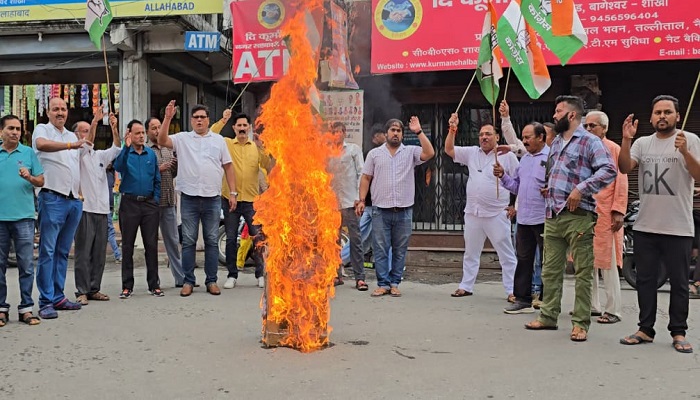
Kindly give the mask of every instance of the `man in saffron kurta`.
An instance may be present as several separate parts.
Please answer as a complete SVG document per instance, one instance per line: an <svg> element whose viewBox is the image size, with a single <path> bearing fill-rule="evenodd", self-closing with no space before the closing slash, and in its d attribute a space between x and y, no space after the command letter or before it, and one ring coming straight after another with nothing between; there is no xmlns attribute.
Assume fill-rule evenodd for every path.
<svg viewBox="0 0 700 400"><path fill-rule="evenodd" d="M623 221L627 207L628 185L627 175L620 173L618 167L618 173L613 183L603 189L594 196L598 217L594 232L594 273L592 289L592 311L598 310L603 312L602 316L597 319L598 323L608 324L619 322L622 310L620 284L619 280L618 267L622 265ZM617 169L617 161L620 151L620 146L606 138L610 118L604 113L599 111L588 112L583 126L591 133L599 137L612 156ZM601 271L607 299L604 307L602 310L599 295L599 287L598 270Z"/></svg>

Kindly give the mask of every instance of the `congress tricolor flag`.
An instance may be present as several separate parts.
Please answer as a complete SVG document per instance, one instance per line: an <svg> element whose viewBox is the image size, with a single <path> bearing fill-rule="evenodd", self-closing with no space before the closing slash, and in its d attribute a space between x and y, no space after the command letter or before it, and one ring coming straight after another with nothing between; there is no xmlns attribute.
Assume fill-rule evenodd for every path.
<svg viewBox="0 0 700 400"><path fill-rule="evenodd" d="M86 0L87 12L85 22L85 30L89 32L90 39L98 49L101 49L101 42L104 34L109 24L112 20L113 16L109 0Z"/></svg>
<svg viewBox="0 0 700 400"><path fill-rule="evenodd" d="M500 89L499 85L499 81L503 76L501 64L502 55L499 46L496 33L497 18L496 13L490 0L488 3L488 10L485 16L484 24L482 30L481 42L476 72L481 88L482 92L491 105L495 104Z"/></svg>
<svg viewBox="0 0 700 400"><path fill-rule="evenodd" d="M551 85L551 80L543 53L538 43L535 31L525 22L517 1L512 1L506 9L498 22L497 33L498 41L504 55L513 71L530 98L535 99L539 98Z"/></svg>
<svg viewBox="0 0 700 400"><path fill-rule="evenodd" d="M512 0L521 4L522 13L527 22L533 27L542 38L546 45L559 60L562 65L566 64L577 51L587 44L587 35L576 10L573 0Z"/></svg>

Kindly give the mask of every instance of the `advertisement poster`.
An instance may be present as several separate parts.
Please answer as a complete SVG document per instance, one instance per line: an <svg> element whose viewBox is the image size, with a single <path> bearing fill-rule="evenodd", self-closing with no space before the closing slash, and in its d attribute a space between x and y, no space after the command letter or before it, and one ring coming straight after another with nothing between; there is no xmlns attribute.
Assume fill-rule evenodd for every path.
<svg viewBox="0 0 700 400"><path fill-rule="evenodd" d="M86 16L86 0L0 0L0 23L7 22L45 20L84 20ZM223 2L219 0L162 0L158 1L148 0L110 0L111 9L115 18L130 17L142 17L193 14L221 14L223 10Z"/></svg>
<svg viewBox="0 0 700 400"><path fill-rule="evenodd" d="M359 87L354 78L349 56L348 47L347 13L339 6L333 2L330 2L330 6L332 19L331 27L332 37L332 47L331 56L329 60L330 72L330 77L329 86L336 88L358 89Z"/></svg>
<svg viewBox="0 0 700 400"><path fill-rule="evenodd" d="M233 79L234 83L258 82L276 80L282 77L288 67L290 55L281 36L281 27L291 16L285 3L279 0L250 0L248 1L235 1L231 3L231 10L233 21Z"/></svg>
<svg viewBox="0 0 700 400"><path fill-rule="evenodd" d="M320 109L322 118L326 121L330 123L338 121L344 123L346 127L346 142L356 144L362 148L363 144L363 109L364 105L363 98L363 90L345 90L343 91L320 91Z"/></svg>
<svg viewBox="0 0 700 400"><path fill-rule="evenodd" d="M482 27L488 0L372 0L373 10L372 39L372 60L371 71L376 74L467 69L476 69ZM570 60L568 64L582 64L655 60L696 59L700 57L700 18L696 2L685 0L630 0L618 1L596 0L576 0L576 9L588 35L588 44ZM511 0L491 0L500 15ZM559 64L556 58L545 46L544 53L549 65ZM548 9L551 0L540 0L541 8Z"/></svg>

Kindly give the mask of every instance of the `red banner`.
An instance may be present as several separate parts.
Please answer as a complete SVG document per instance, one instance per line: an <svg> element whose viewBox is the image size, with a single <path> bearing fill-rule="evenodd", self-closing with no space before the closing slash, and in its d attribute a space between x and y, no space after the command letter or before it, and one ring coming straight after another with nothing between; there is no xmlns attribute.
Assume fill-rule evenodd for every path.
<svg viewBox="0 0 700 400"><path fill-rule="evenodd" d="M388 73L470 69L476 68L481 34L486 8L487 0L373 0L373 19L371 72L382 74ZM654 60L695 59L700 58L700 20L696 2L691 0L576 0L576 6L583 25L588 32L588 44L570 60L569 64L582 64ZM498 12L502 13L511 0L492 0ZM559 64L552 53L545 49L545 56L549 65ZM546 9L551 0L542 0Z"/></svg>
<svg viewBox="0 0 700 400"><path fill-rule="evenodd" d="M288 66L289 54L280 33L281 26L294 14L286 1L276 0L247 0L245 1L232 1L231 8L233 23L233 83L246 83L251 80L256 82L277 80L282 77Z"/></svg>

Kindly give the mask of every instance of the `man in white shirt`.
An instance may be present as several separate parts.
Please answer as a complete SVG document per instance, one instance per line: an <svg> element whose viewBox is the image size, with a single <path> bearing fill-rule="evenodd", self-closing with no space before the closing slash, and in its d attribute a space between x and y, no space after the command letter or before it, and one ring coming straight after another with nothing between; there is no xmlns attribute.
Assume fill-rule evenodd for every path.
<svg viewBox="0 0 700 400"><path fill-rule="evenodd" d="M75 134L65 128L68 112L65 101L59 98L54 98L49 101L48 117L50 123L37 125L33 133L33 147L45 171L45 184L38 196L39 224L41 234L40 238L39 253L36 275L36 283L40 294L39 298L40 308L39 314L42 319L51 319L59 317L56 310L80 310L81 304L69 301L64 294L68 255L81 217L83 205L79 198L80 188L79 149L88 142L84 139L78 139Z"/></svg>
<svg viewBox="0 0 700 400"><path fill-rule="evenodd" d="M359 200L359 185L364 163L362 151L358 145L345 142L346 128L342 122L336 122L331 125L331 130L337 141L335 145L341 148L341 153L338 157L330 159L328 170L333 174L332 187L338 199L341 216L341 226L347 227L350 245L350 255L355 281L355 288L360 291L368 291L368 286L365 281L362 245L358 217L355 213L355 206ZM341 272L339 267L335 285L343 284Z"/></svg>
<svg viewBox="0 0 700 400"><path fill-rule="evenodd" d="M449 121L450 126L445 143L445 151L455 162L468 166L469 174L466 190L466 199L464 231L465 251L463 262L463 277L458 289L453 293L451 297L463 297L472 295L480 263L480 259L485 240L487 236L497 252L502 268L503 285L509 301L514 301L513 294L514 277L517 261L511 237L511 223L506 211L510 198L510 193L493 174L494 165L500 165L507 175L514 176L518 165L517 157L511 152L496 158L496 149L499 138L493 125L484 123L479 132L479 146L454 146L458 122L457 114L452 114Z"/></svg>
<svg viewBox="0 0 700 400"><path fill-rule="evenodd" d="M182 233L183 239L182 262L185 275L183 287L180 294L183 298L191 295L196 281L194 273L195 261L195 249L198 233L198 227L201 220L205 246L205 267L207 292L218 296L221 292L217 284L218 254L218 228L220 219L222 179L225 172L230 191L229 204L231 212L236 208L238 195L232 161L223 137L212 133L209 128L209 109L204 105L195 105L191 111L191 124L194 129L189 132L182 132L168 137L169 126L176 112L174 99L166 106L165 116L158 137L158 144L174 150L178 157L176 189L181 192Z"/></svg>
<svg viewBox="0 0 700 400"><path fill-rule="evenodd" d="M82 215L75 236L75 258L74 273L77 302L83 305L88 305L88 300L105 301L109 300L108 296L100 292L100 288L105 264L106 255L108 215L110 214L108 182L106 172L107 167L116 158L120 151L120 137L117 128L117 121L115 115L110 113L110 122L113 144L108 150L94 150L93 145L87 144L79 149L80 163L81 193L84 200ZM83 139L90 143L94 142L98 123L104 118L102 108L98 108L91 125L83 121L74 124L74 131Z"/></svg>

